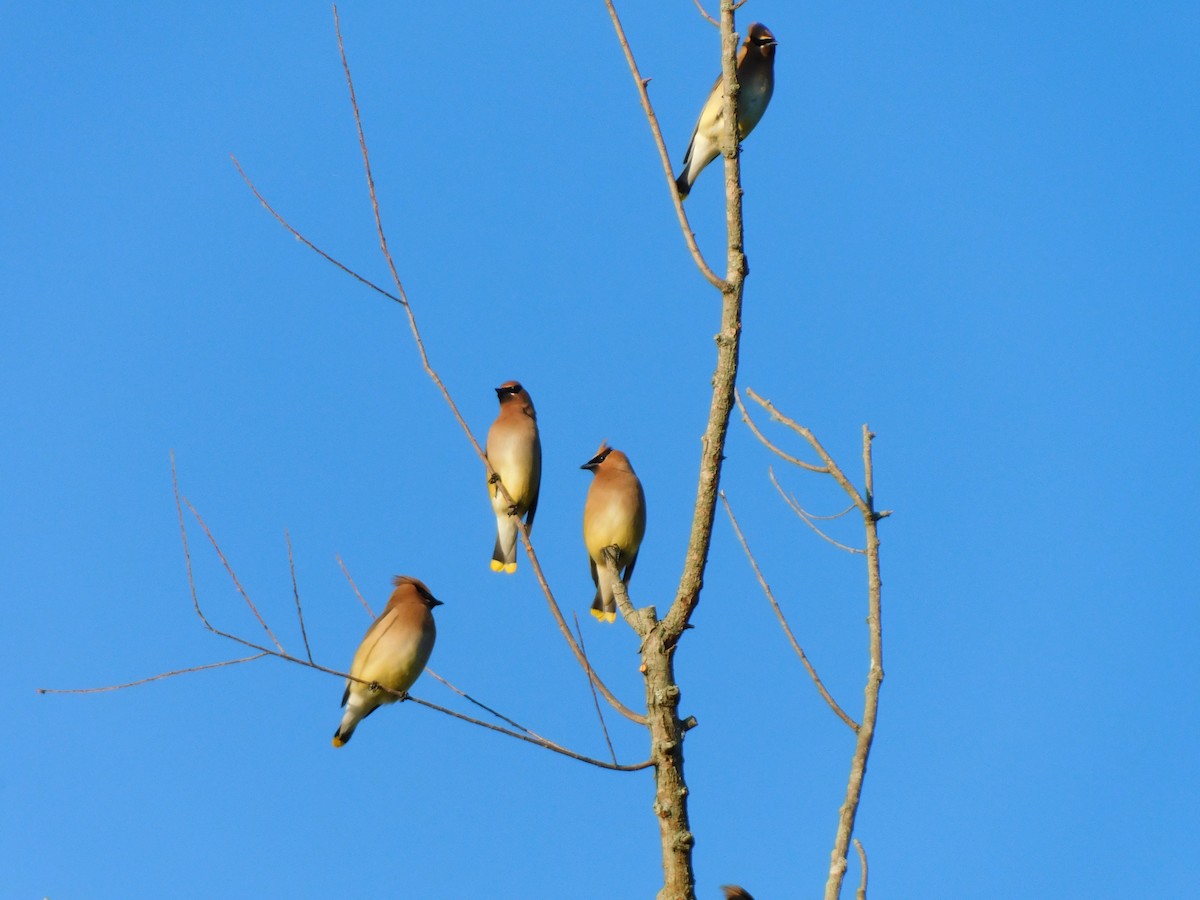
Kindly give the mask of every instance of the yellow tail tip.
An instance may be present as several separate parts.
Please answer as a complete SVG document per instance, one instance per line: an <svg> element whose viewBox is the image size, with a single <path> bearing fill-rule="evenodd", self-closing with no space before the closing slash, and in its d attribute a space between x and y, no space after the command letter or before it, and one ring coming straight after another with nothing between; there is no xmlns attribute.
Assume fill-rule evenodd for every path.
<svg viewBox="0 0 1200 900"><path fill-rule="evenodd" d="M332 744L334 748L340 748L345 745L345 741L341 739L339 735L335 735L332 740Z"/></svg>
<svg viewBox="0 0 1200 900"><path fill-rule="evenodd" d="M513 562L504 565L503 570L506 574L514 574L517 568L517 563Z"/></svg>
<svg viewBox="0 0 1200 900"><path fill-rule="evenodd" d="M503 572L509 574L511 574L515 572L517 568L517 562L506 563L493 559L490 563L491 570L498 573Z"/></svg>
<svg viewBox="0 0 1200 900"><path fill-rule="evenodd" d="M598 609L591 609L591 615L601 622L614 623L616 618L615 612L609 612Z"/></svg>
<svg viewBox="0 0 1200 900"><path fill-rule="evenodd" d="M494 572L500 572L504 570L504 565L502 562L493 559L490 563L491 570Z"/></svg>

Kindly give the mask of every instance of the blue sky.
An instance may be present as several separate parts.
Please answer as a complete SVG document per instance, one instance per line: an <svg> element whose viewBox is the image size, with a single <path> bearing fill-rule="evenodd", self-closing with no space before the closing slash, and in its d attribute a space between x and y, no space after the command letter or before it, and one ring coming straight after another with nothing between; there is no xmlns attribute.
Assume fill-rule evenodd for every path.
<svg viewBox="0 0 1200 900"><path fill-rule="evenodd" d="M0 39L5 128L0 379L0 563L2 695L12 731L0 773L0 893L7 897L492 896L650 897L660 884L650 775L604 773L407 705L380 711L341 752L330 748L342 688L336 679L277 662L259 662L97 696L39 696L35 688L107 685L241 654L202 629L191 608L172 495L169 455L244 584L290 648L299 649L283 533L290 531L309 634L319 661L344 668L368 623L336 564L339 554L377 610L395 573L419 575L443 601L432 668L530 727L587 753L605 749L584 679L555 629L526 563L509 579L488 571L493 529L478 461L419 366L402 313L298 245L254 201L228 160L235 153L264 193L309 237L373 279L384 280L328 7L320 3L10 7ZM1197 711L1195 463L1200 221L1200 12L1194 4L790 4L753 0L739 22L765 21L779 38L776 98L743 154L749 260L741 380L811 427L856 472L861 423L876 431L876 497L896 514L882 525L886 684L857 833L871 857L871 898L1183 896L1195 884ZM495 413L494 385L519 377L537 403L547 461L534 541L561 603L582 616L592 596L578 522L590 475L577 469L605 438L628 453L648 493L649 530L631 587L634 602L666 608L682 567L719 307L687 256L635 92L602 5L528 4L345 4L341 15L391 244L436 366L480 440ZM676 658L685 712L701 721L686 743L700 897L733 880L763 899L815 894L823 883L852 744L791 655L726 521L718 520L704 598ZM736 424L723 485L806 650L844 706L860 711L866 658L862 569L793 519L767 481L768 454ZM623 6L623 18L677 164L718 64L716 32L684 1ZM257 628L199 533L191 532L198 590L213 623L252 636ZM627 703L642 702L632 633L583 622L591 658ZM702 248L719 264L724 233L718 170L702 174L687 204ZM817 513L842 508L827 484L775 467L788 488ZM607 716L622 761L646 758L644 734ZM458 705L428 678L415 693Z"/></svg>

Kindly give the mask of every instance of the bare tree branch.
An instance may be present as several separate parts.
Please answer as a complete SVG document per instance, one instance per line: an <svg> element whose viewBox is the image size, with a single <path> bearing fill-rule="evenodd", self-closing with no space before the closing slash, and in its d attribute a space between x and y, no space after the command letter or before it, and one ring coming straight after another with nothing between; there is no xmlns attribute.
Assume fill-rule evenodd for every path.
<svg viewBox="0 0 1200 900"><path fill-rule="evenodd" d="M711 24L716 27L720 28L720 23L707 12L700 1L701 0L692 0L703 18L707 20Z"/></svg>
<svg viewBox="0 0 1200 900"><path fill-rule="evenodd" d="M621 611L643 638L640 650L646 687L647 713L655 772L655 809L659 821L664 881L657 900L695 900L695 884L692 857L694 837L690 830L687 803L688 789L683 774L682 742L687 730L696 724L693 716L681 721L678 715L680 692L673 669L673 653L698 604L710 546L726 438L734 399L741 331L741 310L745 278L748 270L744 253L737 117L736 35L732 0L721 0L722 79L724 87L724 135L726 218L727 237L726 276L722 280L707 266L697 248L674 183L673 172L642 77L611 0L604 0L637 87L644 113L650 125L685 239L702 274L722 294L721 327L716 339L717 356L709 414L702 441L701 456L692 524L679 586L665 617L660 622L653 607L647 607L636 620L630 607Z"/></svg>
<svg viewBox="0 0 1200 900"><path fill-rule="evenodd" d="M589 679L614 709L626 718L640 725L644 725L648 722L645 715L635 712L619 700L607 687L596 673L569 629L541 567L540 562L533 551L525 523L518 518L517 522L519 533L528 555L536 578L547 600L550 611L560 629L568 637L568 643Z"/></svg>
<svg viewBox="0 0 1200 900"><path fill-rule="evenodd" d="M469 702L507 723L522 732L532 737L545 741L544 737L469 695L428 667L423 671Z"/></svg>
<svg viewBox="0 0 1200 900"><path fill-rule="evenodd" d="M221 550L208 526L187 498L184 498L184 502L193 514L209 539L225 569L230 576L237 590L249 607L255 617L279 651L283 652L283 646L276 638L241 584L231 566Z"/></svg>
<svg viewBox="0 0 1200 900"><path fill-rule="evenodd" d="M411 696L403 698L417 704L469 723L513 737L582 762L604 769L629 772L645 769L653 765L653 760L648 760L632 765L622 765L606 762L582 755L549 741L512 731L459 713L439 705Z"/></svg>
<svg viewBox="0 0 1200 900"><path fill-rule="evenodd" d="M817 534L832 545L851 554L865 555L865 550L848 546L832 538L817 526L814 521L815 517L802 508L795 498L787 494L777 480L772 468L770 466L768 470L771 482L784 500L795 513ZM854 509L853 504L849 509Z"/></svg>
<svg viewBox="0 0 1200 900"><path fill-rule="evenodd" d="M38 694L87 694L113 691L138 686L159 680L181 675L253 661L270 655L270 651L264 651L251 656L181 669L154 675L131 682L94 688L62 689L36 688Z"/></svg>
<svg viewBox="0 0 1200 900"><path fill-rule="evenodd" d="M381 249L398 293L392 294L357 273L322 250L304 236L273 208L253 184L234 158L234 163L253 193L278 222L300 241L345 272L403 307L424 370L437 388L484 467L489 478L496 474L481 447L437 372L432 368L414 313L389 250L379 208L366 140L335 4L333 8L338 47L346 78L367 181L368 190ZM516 518L518 530L536 576L561 633L578 661L605 699L625 717L639 724L645 724L645 716L630 709L611 692L586 660L557 604L542 571L529 537L528 528L521 519ZM512 500L502 482L496 483L507 501Z"/></svg>
<svg viewBox="0 0 1200 900"><path fill-rule="evenodd" d="M688 247L700 272L718 290L725 292L728 286L727 281L721 279L708 265L699 248L675 186L674 173L657 118L648 95L647 87L649 79L642 78L612 0L604 0L628 65L638 90L640 101L655 141L682 232Z"/></svg>
<svg viewBox="0 0 1200 900"><path fill-rule="evenodd" d="M366 683L360 678L288 653L279 645L277 650L263 646L236 635L225 632L212 626L201 611L191 563L182 508L185 503L207 534L217 555L229 570L229 565L214 536L192 504L179 493L176 471L173 463L172 474L182 541L187 562L188 581L196 611L206 628L219 636L258 651L257 656L154 676L137 683L142 683L192 671L249 661L264 656L269 656L345 679ZM403 700L409 700L464 721L476 724L583 762L613 771L633 771L653 765L653 760L632 766L624 766L595 759L568 749L533 732L455 688L439 676L435 677L475 704L525 732L523 734L472 718L402 692L392 691L380 684L380 689L386 690ZM235 574L230 570L234 583L239 584ZM106 690L102 688L89 691Z"/></svg>
<svg viewBox="0 0 1200 900"><path fill-rule="evenodd" d="M667 645L672 647L687 626L699 600L710 544L730 415L734 404L741 335L741 312L745 281L748 271L744 250L736 101L739 88L736 78L736 59L738 36L734 30L733 5L727 0L721 2L722 63L725 131L722 137L725 168L727 247L727 271L723 293L721 330L716 339L718 358L712 381L713 389L708 419L702 441L701 460L693 518L684 565L676 597L662 622Z"/></svg>
<svg viewBox="0 0 1200 900"><path fill-rule="evenodd" d="M751 565L755 575L795 652L809 674L819 692L831 709L848 727L857 732L859 726L843 709L830 694L795 637L769 585L766 581L751 551L724 492L721 492L721 498L736 535Z"/></svg>
<svg viewBox="0 0 1200 900"><path fill-rule="evenodd" d="M360 592L342 560L340 556L335 554L335 558L361 604L364 608L369 616L373 621L376 617L371 608Z"/></svg>
<svg viewBox="0 0 1200 900"><path fill-rule="evenodd" d="M855 838L853 844L859 856L861 864L861 881L856 893L856 900L866 900L868 880L868 867L866 854L862 844L859 839Z"/></svg>
<svg viewBox="0 0 1200 900"><path fill-rule="evenodd" d="M289 532L285 530L285 536L288 553L289 568L298 618L307 657L309 661L313 661L312 655L308 639L297 585L293 555Z"/></svg>
<svg viewBox="0 0 1200 900"><path fill-rule="evenodd" d="M604 737L614 764L617 762L616 756L604 718L594 684L589 675L588 682L594 704ZM586 649L577 614L573 614L576 633L580 646L586 656Z"/></svg>
<svg viewBox="0 0 1200 900"><path fill-rule="evenodd" d="M882 658L880 547L877 528L880 517L873 509L873 468L871 444L874 435L865 424L862 429L863 447L864 482L867 487L867 499L859 497L841 471L829 460L832 474L861 509L866 535L868 594L869 667L866 684L862 723L857 733L845 798L840 810L824 900L837 900L847 866L847 853L852 836L877 720L880 688L884 677ZM812 437L810 441L823 457L827 456Z"/></svg>
<svg viewBox="0 0 1200 900"><path fill-rule="evenodd" d="M824 461L830 475L836 480L860 511L866 512L869 508L857 490L836 465L832 458L811 431L778 411L771 402L761 397L752 388L746 388L747 394L764 408L774 420L778 421L790 428L803 437Z"/></svg>
<svg viewBox="0 0 1200 900"><path fill-rule="evenodd" d="M266 199L260 192L244 170L236 156L230 153L230 158L242 179L264 208L287 230L299 241L326 260L356 280L394 302L406 306L406 300L391 293L363 276L316 245L290 224Z"/></svg>
<svg viewBox="0 0 1200 900"><path fill-rule="evenodd" d="M813 517L782 489L771 470L771 480L784 499L810 527L824 538L842 549L867 556L869 664L861 724L856 728L856 739L844 801L839 809L838 823L825 890L825 900L838 900L847 865L847 859L878 715L879 693L884 676L882 662L881 599L878 522L891 512L877 512L874 507L874 484L871 445L874 435L865 424L862 429L862 452L865 490L860 493L811 431L779 411L768 401L747 387L747 394L777 421L785 425L801 436L825 463L826 473L836 481L861 514L866 538L865 551L842 545L826 535L811 521ZM866 897L866 858L861 846L855 842L863 862L863 880L858 896ZM785 458L789 457L760 435L760 439L774 452ZM790 458L806 469L813 470L812 466ZM749 422L749 417L743 405L743 416Z"/></svg>
<svg viewBox="0 0 1200 900"><path fill-rule="evenodd" d="M767 438L759 429L749 414L738 393L735 397L738 408L741 412L743 421L748 425L752 432L767 448L786 461L803 469L820 474L828 474L828 468L814 465L789 454L778 447Z"/></svg>
<svg viewBox="0 0 1200 900"><path fill-rule="evenodd" d="M847 514L855 509L855 505L852 503L841 511L837 513L823 516L814 514L806 510L805 514L807 518L819 521L832 521L843 517Z"/></svg>

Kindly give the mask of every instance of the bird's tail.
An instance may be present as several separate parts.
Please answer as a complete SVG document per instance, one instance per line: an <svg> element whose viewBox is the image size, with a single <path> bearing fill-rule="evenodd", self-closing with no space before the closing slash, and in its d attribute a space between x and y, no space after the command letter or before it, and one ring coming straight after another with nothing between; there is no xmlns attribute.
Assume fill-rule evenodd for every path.
<svg viewBox="0 0 1200 900"><path fill-rule="evenodd" d="M693 181L688 178L690 167L685 161L685 167L676 180L675 184L680 197L681 201L687 198Z"/></svg>
<svg viewBox="0 0 1200 900"><path fill-rule="evenodd" d="M592 604L591 613L598 621L610 623L615 622L617 609L615 601L612 597L603 598L599 589L598 589Z"/></svg>
<svg viewBox="0 0 1200 900"><path fill-rule="evenodd" d="M497 536L491 563L491 570L496 572L515 573L517 566L516 548L517 540L517 526L514 518L506 514L497 518Z"/></svg>
<svg viewBox="0 0 1200 900"><path fill-rule="evenodd" d="M348 743L352 736L359 721L357 717L353 716L350 710L347 711L341 723L333 736L332 743L335 748L339 748Z"/></svg>

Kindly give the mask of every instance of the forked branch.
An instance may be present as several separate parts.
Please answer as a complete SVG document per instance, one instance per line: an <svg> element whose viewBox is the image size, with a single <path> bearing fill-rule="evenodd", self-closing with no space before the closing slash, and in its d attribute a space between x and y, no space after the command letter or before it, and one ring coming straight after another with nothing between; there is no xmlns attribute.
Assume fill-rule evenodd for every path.
<svg viewBox="0 0 1200 900"><path fill-rule="evenodd" d="M699 248L677 191L671 162L659 124L647 91L648 79L642 77L612 0L604 0L617 36L638 91L642 108L651 130L685 241L700 272L714 287L723 292L729 287L727 281L720 278L709 266ZM717 24L711 17L704 13L707 18Z"/></svg>
<svg viewBox="0 0 1200 900"><path fill-rule="evenodd" d="M323 250L288 222L264 197L234 158L234 164L256 198L287 231L316 253L365 285L402 306L425 373L435 385L479 459L489 479L496 474L485 453L436 370L432 366L422 338L413 307L409 300L388 245L375 187L368 146L341 31L336 4L333 8L335 29L340 57L345 75L366 178L368 193L381 251L393 280L395 293L382 288ZM617 711L634 723L645 724L646 717L628 707L615 696L591 666L566 621L545 577L531 542L527 526L519 517L515 519L519 534L551 613L574 656L594 686ZM512 503L512 499L502 482L497 480L498 487L505 499Z"/></svg>
<svg viewBox="0 0 1200 900"><path fill-rule="evenodd" d="M864 707L861 723L856 730L856 739L844 801L840 807L824 900L837 900L847 867L847 859L877 720L880 688L884 675L882 660L881 593L878 522L890 513L875 511L872 447L874 435L865 424L862 428L862 454L865 490L860 493L811 430L779 412L775 406L747 387L747 394L776 420L801 436L824 463L824 472L839 485L861 515L866 538L865 551L838 545L865 555L867 565L869 666L864 694ZM826 539L832 541L813 524L799 506L784 493L772 473L772 480L797 513ZM780 456L787 456L764 439L764 443ZM865 894L865 853L864 860L864 883L859 894ZM798 463L806 470L813 471L812 465Z"/></svg>
<svg viewBox="0 0 1200 900"><path fill-rule="evenodd" d="M174 457L172 453L172 479L189 586L195 611L206 629L218 636L258 651L251 656L162 673L132 682L96 688L68 689L38 689L40 693L91 693L123 689L181 675L250 662L267 657L272 657L344 679L366 683L362 679L315 662L312 657L306 634L304 638L306 657L298 657L286 651L278 641L237 577L210 528L192 504L180 494ZM202 610L195 581L183 508L185 504L203 530L239 593L276 646L267 647L213 626ZM392 691L381 685L377 686L395 695L401 701L407 700L453 717L526 742L594 766L616 771L636 771L653 765L652 759L633 765L620 765L615 759L610 763L575 752L534 732L465 693L437 674L427 670L435 678L460 696L513 726L516 731L477 719L412 696L405 692ZM303 632L303 614L293 574L293 586L296 596L297 615Z"/></svg>

